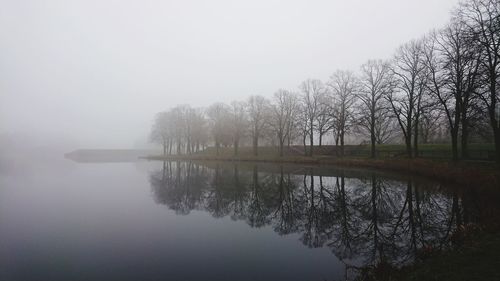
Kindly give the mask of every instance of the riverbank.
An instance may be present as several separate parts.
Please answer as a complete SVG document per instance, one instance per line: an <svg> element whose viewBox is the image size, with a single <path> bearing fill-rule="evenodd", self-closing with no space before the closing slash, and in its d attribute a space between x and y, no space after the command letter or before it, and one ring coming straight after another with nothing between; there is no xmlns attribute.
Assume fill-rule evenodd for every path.
<svg viewBox="0 0 500 281"><path fill-rule="evenodd" d="M331 165L343 167L361 168L365 168L389 171L410 175L415 175L449 183L478 188L500 189L500 166L492 162L472 161L453 162L449 161L425 159L418 158L412 159L402 158L380 159L358 158L341 158L329 156L316 156L310 157L293 155L289 156L279 157L271 155L253 156L254 155L234 156L224 155L220 156L203 154L186 155L149 156L143 157L150 160L171 161L216 161L282 163L288 163L312 165Z"/></svg>
<svg viewBox="0 0 500 281"><path fill-rule="evenodd" d="M390 279L395 280L421 281L428 280L448 280L479 281L500 280L500 272L498 269L500 266L500 259L498 258L500 250L500 237L495 233L482 233L472 238L472 239L456 249L444 252L438 252L415 264L400 270Z"/></svg>
<svg viewBox="0 0 500 281"><path fill-rule="evenodd" d="M443 280L466 281L487 281L500 280L500 271L498 271L500 264L500 259L498 259L498 254L500 250L500 237L494 233L488 233L472 231L474 233L469 233L466 241L462 241L460 245L452 249L443 251L436 250L429 248L420 252L415 263L400 268L396 268L386 263L380 263L375 266L360 268L360 276L357 280L390 280L413 281L428 281ZM465 226L462 231L469 231Z"/></svg>

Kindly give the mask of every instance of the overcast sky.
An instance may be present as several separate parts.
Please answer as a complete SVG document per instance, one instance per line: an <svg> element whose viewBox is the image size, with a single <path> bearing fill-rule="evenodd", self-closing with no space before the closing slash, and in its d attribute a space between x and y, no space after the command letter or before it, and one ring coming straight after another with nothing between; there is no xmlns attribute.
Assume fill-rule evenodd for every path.
<svg viewBox="0 0 500 281"><path fill-rule="evenodd" d="M113 147L126 148L147 137L155 113L173 106L186 103L195 106L204 106L217 101L227 102L244 99L253 93L270 97L277 88L296 89L300 82L308 78L326 79L337 69L349 69L357 71L360 65L369 59L390 57L399 45L446 23L457 0L368 0L292 1L251 0L171 1L42 0L36 1L14 0L0 0L0 133L31 135L75 140L79 146L100 148Z"/></svg>

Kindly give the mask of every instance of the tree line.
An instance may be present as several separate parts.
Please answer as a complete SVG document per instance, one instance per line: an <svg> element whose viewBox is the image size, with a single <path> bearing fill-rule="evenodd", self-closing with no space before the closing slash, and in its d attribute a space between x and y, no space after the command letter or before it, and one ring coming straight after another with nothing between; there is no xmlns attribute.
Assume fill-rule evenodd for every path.
<svg viewBox="0 0 500 281"><path fill-rule="evenodd" d="M376 157L376 144L401 142L405 144L407 157L419 156L419 143L450 142L453 160L469 158L469 144L472 138L495 144L495 159L500 162L500 2L496 0L470 0L460 3L452 13L449 23L444 27L401 45L389 60L369 60L360 67L359 71L337 70L324 82L318 79L306 79L294 90L278 89L270 99L259 95L252 95L244 101L235 101L229 104L216 103L204 108L193 108L188 105L181 105L157 114L151 133L151 140L162 145L164 154L194 153L213 145L218 155L221 147L232 147L236 156L242 144L251 144L254 155L258 155L259 144L278 145L280 157L284 155L284 148L300 143L306 155L313 156L313 144L322 146L326 136L330 137L339 148L339 155L344 156L344 146L348 137L369 140L371 157Z"/></svg>

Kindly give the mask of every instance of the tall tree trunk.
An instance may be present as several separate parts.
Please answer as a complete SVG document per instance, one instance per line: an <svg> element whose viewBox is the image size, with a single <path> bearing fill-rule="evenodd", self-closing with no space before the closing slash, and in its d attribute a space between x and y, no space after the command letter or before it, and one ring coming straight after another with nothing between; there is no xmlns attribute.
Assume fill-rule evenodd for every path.
<svg viewBox="0 0 500 281"><path fill-rule="evenodd" d="M415 111L415 121L413 125L414 129L414 157L419 157L418 141L419 137L419 124L421 111L421 101L423 93L422 92L422 85L420 85L420 89L418 95L417 101L417 105Z"/></svg>
<svg viewBox="0 0 500 281"><path fill-rule="evenodd" d="M372 93L372 96L370 110L370 128L371 148L371 158L376 158L376 153L375 148L376 140L375 123L376 119L375 114L376 108L376 102L374 99L375 93Z"/></svg>
<svg viewBox="0 0 500 281"><path fill-rule="evenodd" d="M500 163L500 120L497 120L496 117L497 103L498 102L495 97L490 97L491 103L492 104L488 107L488 111L490 120L490 124L492 128L494 137L495 149L495 159L497 163ZM494 86L490 86L493 92L497 88Z"/></svg>
<svg viewBox="0 0 500 281"><path fill-rule="evenodd" d="M306 156L308 155L306 142L307 136L305 133L303 136L303 141L304 155Z"/></svg>
<svg viewBox="0 0 500 281"><path fill-rule="evenodd" d="M313 137L314 139L313 135L314 131L313 130L313 122L311 119L310 124L310 133L309 137L310 141L310 147L309 156L313 157Z"/></svg>
<svg viewBox="0 0 500 281"><path fill-rule="evenodd" d="M490 104L488 107L488 111L490 119L490 123L492 127L494 136L495 148L495 158L496 162L500 164L500 120L497 120L497 111L500 110L499 100L497 98L497 89L498 77L496 65L494 67L490 59L489 68L489 94Z"/></svg>
<svg viewBox="0 0 500 281"><path fill-rule="evenodd" d="M371 158L376 158L376 153L375 148L376 142L375 127L375 123L374 125L375 119L373 113L372 114L372 115L370 127L371 147Z"/></svg>
<svg viewBox="0 0 500 281"><path fill-rule="evenodd" d="M412 111L412 106L414 105L411 105L408 113L407 122L406 129L407 133L406 138L406 143L407 153L409 158L412 158L412 128L413 130L412 123L413 114ZM409 98L412 99L412 98L413 97Z"/></svg>
<svg viewBox="0 0 500 281"><path fill-rule="evenodd" d="M499 129L497 124L497 126L496 129L492 130L494 131L495 151L496 162L499 163L500 163L500 127ZM498 122L496 123L498 124Z"/></svg>
<svg viewBox="0 0 500 281"><path fill-rule="evenodd" d="M339 156L339 135L341 135L337 132L338 133L334 135L335 141L335 152L336 156Z"/></svg>
<svg viewBox="0 0 500 281"><path fill-rule="evenodd" d="M412 150L411 141L411 137L407 136L405 138L405 142L406 146L407 156L410 158L412 158Z"/></svg>
<svg viewBox="0 0 500 281"><path fill-rule="evenodd" d="M458 128L456 127L451 129L451 133L452 151L452 160L456 162L457 160L458 162Z"/></svg>
<svg viewBox="0 0 500 281"><path fill-rule="evenodd" d="M254 156L258 156L258 137L257 135L253 137L253 152Z"/></svg>
<svg viewBox="0 0 500 281"><path fill-rule="evenodd" d="M342 131L340 135L340 139L341 153L341 157L344 157L345 153L344 148L344 131Z"/></svg>
<svg viewBox="0 0 500 281"><path fill-rule="evenodd" d="M279 156L282 157L284 156L283 149L284 145L284 141L281 141L280 139L279 144Z"/></svg>
<svg viewBox="0 0 500 281"><path fill-rule="evenodd" d="M414 157L418 158L419 156L418 142L419 130L419 114L417 114L414 125L414 134L413 139L414 137L413 144L413 153Z"/></svg>
<svg viewBox="0 0 500 281"><path fill-rule="evenodd" d="M461 141L461 149L462 159L467 159L469 158L468 145L468 137L469 133L468 126L468 119L464 111L462 114L462 122Z"/></svg>

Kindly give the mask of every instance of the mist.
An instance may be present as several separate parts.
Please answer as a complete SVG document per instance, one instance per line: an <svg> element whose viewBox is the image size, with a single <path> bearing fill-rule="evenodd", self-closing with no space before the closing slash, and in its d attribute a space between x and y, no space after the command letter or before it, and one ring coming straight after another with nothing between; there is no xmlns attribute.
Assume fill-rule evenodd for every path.
<svg viewBox="0 0 500 281"><path fill-rule="evenodd" d="M186 280L269 280L500 280L498 264L500 253L500 0L210 0L0 0L0 280L25 281L52 280Z"/></svg>
<svg viewBox="0 0 500 281"><path fill-rule="evenodd" d="M449 14L458 1L448 0L403 1L399 0L359 1L38 1L0 1L0 135L11 143L26 142L38 146L52 144L71 148L149 148L148 135L156 113L179 104L189 104L195 107L243 99L256 94L269 97L279 88L296 89L303 80L310 78L327 79L336 68L357 71L362 63L371 58L387 59L401 43L420 36L434 28L442 26L449 20Z"/></svg>

